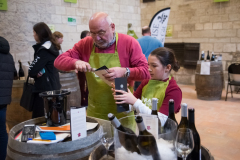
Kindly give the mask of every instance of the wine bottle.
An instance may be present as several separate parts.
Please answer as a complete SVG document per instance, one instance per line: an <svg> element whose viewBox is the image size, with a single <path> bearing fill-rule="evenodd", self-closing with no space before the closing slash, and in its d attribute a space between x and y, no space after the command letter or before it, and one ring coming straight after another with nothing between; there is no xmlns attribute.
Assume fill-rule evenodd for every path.
<svg viewBox="0 0 240 160"><path fill-rule="evenodd" d="M204 51L202 51L201 58L200 60L204 60L205 59L205 55Z"/></svg>
<svg viewBox="0 0 240 160"><path fill-rule="evenodd" d="M123 127L119 121L115 116L114 114L110 113L109 112L108 117L112 124L118 131L119 140L122 146L127 150L133 152L138 152L136 153L140 154L140 152L137 146L137 136L134 131L133 131L130 129L126 127Z"/></svg>
<svg viewBox="0 0 240 160"><path fill-rule="evenodd" d="M21 61L19 59L18 63L19 61L19 74L18 72L19 76L19 80L25 80L24 71L23 70Z"/></svg>
<svg viewBox="0 0 240 160"><path fill-rule="evenodd" d="M182 103L181 106L181 120L179 126L178 124L178 129L181 128L188 128L188 124L187 113L188 115L187 104L186 103Z"/></svg>
<svg viewBox="0 0 240 160"><path fill-rule="evenodd" d="M212 54L211 61L214 61L215 60L215 56L213 51Z"/></svg>
<svg viewBox="0 0 240 160"><path fill-rule="evenodd" d="M209 50L208 53L206 60L209 61L210 61L210 59Z"/></svg>
<svg viewBox="0 0 240 160"><path fill-rule="evenodd" d="M188 155L187 160L201 160L201 148L200 137L196 129L195 124L194 108L189 108L188 111L188 126L191 130L193 135L194 143L194 147L191 153Z"/></svg>
<svg viewBox="0 0 240 160"><path fill-rule="evenodd" d="M169 101L169 113L168 118L169 118L176 122L178 126L178 123L175 117L174 108L174 101L175 100L171 99Z"/></svg>
<svg viewBox="0 0 240 160"><path fill-rule="evenodd" d="M138 147L142 155L151 156L153 160L161 160L160 157L159 151L157 145L157 143L153 135L147 131L143 122L143 118L141 116L137 116L135 119L139 130L139 135L137 140L138 144Z"/></svg>
<svg viewBox="0 0 240 160"><path fill-rule="evenodd" d="M158 135L162 133L161 121L160 121L158 117L158 115L157 111L158 113L157 108L158 99L156 98L152 98L152 111L151 115L156 115L158 119Z"/></svg>

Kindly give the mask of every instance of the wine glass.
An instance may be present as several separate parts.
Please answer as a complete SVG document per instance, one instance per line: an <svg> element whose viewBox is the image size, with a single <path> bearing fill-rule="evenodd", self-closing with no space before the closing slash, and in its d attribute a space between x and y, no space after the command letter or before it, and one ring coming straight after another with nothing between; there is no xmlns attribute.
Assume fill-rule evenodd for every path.
<svg viewBox="0 0 240 160"><path fill-rule="evenodd" d="M175 142L175 146L177 150L178 154L182 156L183 160L186 160L187 156L190 154L194 147L194 142L192 132L190 129L186 128L180 128L177 132L176 140Z"/></svg>
<svg viewBox="0 0 240 160"><path fill-rule="evenodd" d="M110 146L113 144L114 140L114 139L111 134L109 134L106 132L104 133L102 128L100 128L100 133L99 134L101 141L105 148L106 148L107 156L108 158L108 154Z"/></svg>

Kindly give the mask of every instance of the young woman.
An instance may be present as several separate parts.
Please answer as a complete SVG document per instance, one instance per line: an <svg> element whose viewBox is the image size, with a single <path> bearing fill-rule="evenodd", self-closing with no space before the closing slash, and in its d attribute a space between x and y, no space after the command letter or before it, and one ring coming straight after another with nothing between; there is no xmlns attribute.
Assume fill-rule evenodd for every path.
<svg viewBox="0 0 240 160"><path fill-rule="evenodd" d="M171 70L178 71L179 67L178 63L172 50L164 47L161 47L156 49L150 54L148 58L149 72L151 76L151 80L143 80L141 84L133 95L128 89L128 92L119 90L115 90L115 92L119 92L124 95L114 95L114 100L121 100L120 102L116 102L116 104L126 103L130 104L130 110L134 110L138 113L151 114L151 98L158 98L158 111L164 115L168 116L168 103L170 99L173 99L175 103L175 113L179 112L182 98L182 93L175 80L170 74Z"/></svg>
<svg viewBox="0 0 240 160"><path fill-rule="evenodd" d="M60 46L55 40L52 35L52 33L48 26L45 23L42 22L35 24L33 28L33 36L36 42L36 44L32 46L35 52L34 55L34 60L30 66L29 69L29 76L33 78L34 78L35 83L34 84L34 100L32 118L36 118L39 117L44 116L44 105L43 100L40 96L39 98L39 93L46 91L57 90L59 90L61 87L59 79L59 75L58 71L54 66L54 61L59 54Z"/></svg>
<svg viewBox="0 0 240 160"><path fill-rule="evenodd" d="M57 31L56 30L53 34L53 36L56 42L60 45L62 44L63 40L63 34L61 32ZM61 45L60 47L59 54L62 54L63 53L61 49Z"/></svg>

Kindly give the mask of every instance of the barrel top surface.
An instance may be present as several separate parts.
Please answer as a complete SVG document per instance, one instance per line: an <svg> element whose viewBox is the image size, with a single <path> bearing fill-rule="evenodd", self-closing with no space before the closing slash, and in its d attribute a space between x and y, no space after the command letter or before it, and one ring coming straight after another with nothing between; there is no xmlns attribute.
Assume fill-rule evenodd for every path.
<svg viewBox="0 0 240 160"><path fill-rule="evenodd" d="M41 124L45 122L47 122L46 121L45 117L40 117L23 122L15 126L10 130L9 135L8 143L9 147L17 151L22 153L37 154L42 154L40 153L49 154L56 154L64 152L69 152L85 148L86 147L96 143L99 141L99 136L100 128L98 124L98 127L93 131L88 132L88 136L84 138L72 141L61 142L57 143L49 144L33 144L22 142L16 141L14 138L18 132L22 129L24 125L29 124ZM87 122L98 122L97 120L89 117L87 117Z"/></svg>

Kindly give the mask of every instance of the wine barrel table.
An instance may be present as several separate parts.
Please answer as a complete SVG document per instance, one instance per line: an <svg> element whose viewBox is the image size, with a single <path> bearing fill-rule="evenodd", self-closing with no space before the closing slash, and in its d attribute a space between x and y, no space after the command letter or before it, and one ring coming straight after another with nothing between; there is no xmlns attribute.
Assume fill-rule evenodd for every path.
<svg viewBox="0 0 240 160"><path fill-rule="evenodd" d="M223 73L222 62L217 62L211 61L210 64L210 75L202 75L200 74L201 70L201 61L198 61L196 70L195 75L195 85L197 94L197 98L203 100L220 100L221 98L223 86Z"/></svg>
<svg viewBox="0 0 240 160"><path fill-rule="evenodd" d="M70 100L67 102L68 110L69 111L71 106L75 106L80 107L81 105L81 95L80 88L79 84L78 79L75 72L73 71L59 71L59 75L60 81L62 88L61 86L62 91L64 89L68 89L66 90L71 91L71 95L70 93L68 100ZM67 119L69 119L69 114L67 114Z"/></svg>
<svg viewBox="0 0 240 160"><path fill-rule="evenodd" d="M16 125L24 121L28 120L32 118L32 112L30 112L24 108L20 106L20 101L23 91L23 87L25 80L15 80L13 81L12 92L12 97L11 104L7 106L6 118L6 122L9 130Z"/></svg>
<svg viewBox="0 0 240 160"><path fill-rule="evenodd" d="M114 160L115 158L114 159L114 155L110 150L108 157L106 155L106 150L104 146L102 145L101 145L94 150L93 151L90 155L89 158L89 160L98 160L103 159L103 156L105 160ZM214 158L211 154L210 152L206 147L202 146L201 147L201 151L202 155L201 156L201 160L214 160Z"/></svg>
<svg viewBox="0 0 240 160"><path fill-rule="evenodd" d="M46 121L45 117L40 117L23 122L13 127L9 134L8 144L7 151L7 156L6 160L88 160L89 158L90 153L101 144L99 136L100 130L100 125L99 125L94 129L87 132L87 137L80 139L72 141L65 141L57 143L49 144L34 144L22 142L20 142L14 139L17 134L21 131L24 125L29 124L39 124L46 123ZM88 117L87 118L87 122L91 122L98 123L98 121L92 118Z"/></svg>

